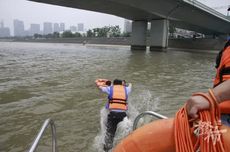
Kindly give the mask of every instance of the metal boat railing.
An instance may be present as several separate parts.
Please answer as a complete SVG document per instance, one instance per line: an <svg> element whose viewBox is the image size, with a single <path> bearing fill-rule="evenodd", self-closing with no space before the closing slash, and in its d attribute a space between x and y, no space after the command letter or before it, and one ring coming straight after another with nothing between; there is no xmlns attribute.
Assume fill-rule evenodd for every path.
<svg viewBox="0 0 230 152"><path fill-rule="evenodd" d="M169 118L165 116L155 112L151 111L146 111L142 113L137 116L134 121L133 126L133 130L137 129L137 126L138 122L140 119L141 118L146 115L150 115L155 117L159 119L165 119Z"/></svg>
<svg viewBox="0 0 230 152"><path fill-rule="evenodd" d="M49 118L50 119L46 119L43 124L37 136L34 140L33 143L28 152L33 152L35 151L42 136L45 130L46 130L49 124L51 126L52 138L52 152L57 152L57 147L56 132L56 128L53 120Z"/></svg>
<svg viewBox="0 0 230 152"><path fill-rule="evenodd" d="M48 126L49 125L51 126L52 138L52 152L57 152L57 147L56 132L56 128L53 120L49 118L50 119L46 119L43 124L38 134L34 140L33 143L30 148L28 152L34 152L36 149L40 140ZM141 118L146 115L150 115L155 117L159 119L167 119L167 117L158 113L151 111L146 111L142 113L137 116L134 121L133 125L133 129L134 131L137 127L138 122L140 119Z"/></svg>

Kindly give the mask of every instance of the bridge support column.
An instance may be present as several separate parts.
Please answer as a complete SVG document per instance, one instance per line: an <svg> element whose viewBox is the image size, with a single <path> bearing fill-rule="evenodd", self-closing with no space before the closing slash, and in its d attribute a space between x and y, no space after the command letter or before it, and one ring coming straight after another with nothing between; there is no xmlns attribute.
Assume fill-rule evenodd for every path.
<svg viewBox="0 0 230 152"><path fill-rule="evenodd" d="M131 50L146 50L146 35L147 25L147 21L133 21L132 24L132 35L131 46Z"/></svg>
<svg viewBox="0 0 230 152"><path fill-rule="evenodd" d="M150 45L150 49L151 51L153 50L160 49L162 50L168 47L168 20L164 19L160 19L162 20L152 20L151 23L150 37L149 41Z"/></svg>

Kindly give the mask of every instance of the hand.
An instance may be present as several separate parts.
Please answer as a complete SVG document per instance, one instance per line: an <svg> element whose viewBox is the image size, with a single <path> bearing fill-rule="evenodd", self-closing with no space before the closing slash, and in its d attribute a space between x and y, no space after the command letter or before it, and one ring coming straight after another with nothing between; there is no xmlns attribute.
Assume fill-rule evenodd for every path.
<svg viewBox="0 0 230 152"><path fill-rule="evenodd" d="M209 109L209 105L210 107L209 103L204 97L200 96L191 96L187 101L186 108L188 115L189 116L193 118L198 118L198 111L202 110Z"/></svg>

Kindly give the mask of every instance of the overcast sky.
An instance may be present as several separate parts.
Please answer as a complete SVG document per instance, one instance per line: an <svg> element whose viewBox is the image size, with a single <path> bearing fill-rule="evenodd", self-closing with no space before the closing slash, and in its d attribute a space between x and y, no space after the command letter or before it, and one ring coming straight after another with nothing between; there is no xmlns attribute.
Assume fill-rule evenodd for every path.
<svg viewBox="0 0 230 152"><path fill-rule="evenodd" d="M12 28L14 19L18 19L24 21L26 30L27 28L28 30L31 23L41 24L41 28L44 22L60 23L63 22L66 24L66 30L72 25L76 25L79 23L84 23L86 29L111 25L119 25L123 30L124 19L116 16L99 13L88 11L57 6L39 3L27 1L28 0L0 0L0 21L3 21L5 26ZM211 7L215 7L224 6L230 5L230 0L198 0L201 2ZM227 13L226 8L217 10L226 15Z"/></svg>

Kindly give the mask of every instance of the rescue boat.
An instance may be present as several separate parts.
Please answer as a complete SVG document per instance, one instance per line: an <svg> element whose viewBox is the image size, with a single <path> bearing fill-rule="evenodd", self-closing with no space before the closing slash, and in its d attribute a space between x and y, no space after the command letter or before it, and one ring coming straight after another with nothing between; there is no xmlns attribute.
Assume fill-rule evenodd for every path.
<svg viewBox="0 0 230 152"><path fill-rule="evenodd" d="M150 123L141 127L134 131L124 139L117 145L113 151L114 152L176 152L175 140L174 131L174 118L171 118L167 119L157 120ZM230 127L224 126L222 126L221 129L225 129L227 130L223 135L225 151L228 152L230 151ZM193 144L195 144L195 138L195 136L193 140L194 142Z"/></svg>
<svg viewBox="0 0 230 152"><path fill-rule="evenodd" d="M177 112L175 118L166 119L158 120L143 126L134 131L130 134L124 139L114 148L113 152L194 152L198 151L205 152L230 152L230 127L224 125L220 123L220 111L219 107L214 99L215 98L212 92L213 91L209 91L211 98L205 94L201 93L195 95L204 96L210 103L210 110L204 110L199 112L199 119L197 120L189 121L186 110L184 106Z"/></svg>

